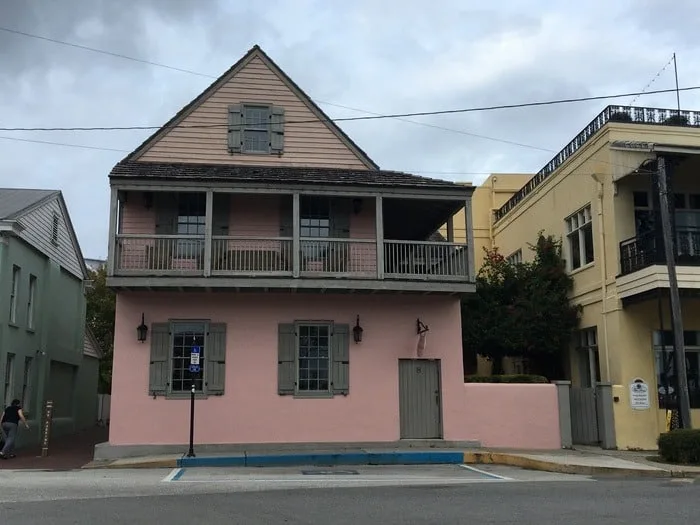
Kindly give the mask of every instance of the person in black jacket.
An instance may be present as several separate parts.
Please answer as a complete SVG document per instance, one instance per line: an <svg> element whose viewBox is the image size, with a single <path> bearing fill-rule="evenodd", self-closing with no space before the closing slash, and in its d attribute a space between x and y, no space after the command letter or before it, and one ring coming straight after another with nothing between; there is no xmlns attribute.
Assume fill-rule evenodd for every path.
<svg viewBox="0 0 700 525"><path fill-rule="evenodd" d="M0 421L0 427L4 435L5 444L0 453L0 459L6 459L14 457L14 445L20 420L26 428L30 429L22 410L21 405L19 400L15 398L9 406L5 408L4 412Z"/></svg>

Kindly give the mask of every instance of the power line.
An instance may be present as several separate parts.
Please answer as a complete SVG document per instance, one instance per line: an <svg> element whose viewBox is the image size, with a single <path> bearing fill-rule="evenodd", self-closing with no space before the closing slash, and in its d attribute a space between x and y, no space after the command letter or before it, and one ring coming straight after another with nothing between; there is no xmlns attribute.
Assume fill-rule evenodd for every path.
<svg viewBox="0 0 700 525"><path fill-rule="evenodd" d="M445 110L406 113L386 114L330 119L294 120L282 122L286 124L304 124L322 122L340 122L374 120L405 117L457 114L532 107L537 107L627 97L637 95L647 95L683 91L699 90L700 86L685 87L685 88L650 91L645 93L639 92L594 96L552 100L513 104L508 104ZM136 130L158 130L162 128L176 129L199 129L228 128L232 127L228 124L192 125L152 126L111 126L75 127L1 127L0 131L113 131Z"/></svg>
<svg viewBox="0 0 700 525"><path fill-rule="evenodd" d="M110 148L76 144L39 140L22 138L14 137L0 136L0 139L14 141L33 143L51 145L86 149L106 151L116 152L129 153L129 150L125 150Z"/></svg>

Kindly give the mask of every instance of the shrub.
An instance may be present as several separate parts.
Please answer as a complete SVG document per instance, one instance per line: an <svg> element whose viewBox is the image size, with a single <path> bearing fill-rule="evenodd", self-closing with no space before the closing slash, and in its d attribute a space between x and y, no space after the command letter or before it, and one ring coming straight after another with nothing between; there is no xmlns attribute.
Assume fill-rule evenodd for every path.
<svg viewBox="0 0 700 525"><path fill-rule="evenodd" d="M678 429L660 435L658 439L659 455L663 460L674 463L700 464L700 429Z"/></svg>
<svg viewBox="0 0 700 525"><path fill-rule="evenodd" d="M538 375L517 374L515 375L496 375L490 376L470 375L465 377L465 383L508 383L513 384L536 383L550 383L546 377Z"/></svg>

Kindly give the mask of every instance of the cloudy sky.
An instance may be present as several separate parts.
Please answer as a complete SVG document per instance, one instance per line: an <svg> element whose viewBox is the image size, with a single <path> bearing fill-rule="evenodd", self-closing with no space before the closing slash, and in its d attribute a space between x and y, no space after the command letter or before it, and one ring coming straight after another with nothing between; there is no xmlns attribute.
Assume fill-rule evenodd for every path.
<svg viewBox="0 0 700 525"><path fill-rule="evenodd" d="M0 127L56 127L161 125L257 42L331 117L340 118L372 113L407 113L674 88L673 64L657 74L677 52L680 87L700 85L700 41L697 37L700 3L696 0L592 0L574 3L567 0L438 1L398 0L266 0L0 0L0 27L200 73L185 73L0 30ZM414 118L410 122L387 119L345 123L341 126L382 168L402 170L439 178L479 182L490 172L536 172L609 103L631 104L631 98L533 108ZM64 192L86 258L107 256L108 176L111 167L149 135L150 131L34 132L0 131L0 187L58 188ZM640 96L634 105L675 108L675 94ZM680 94L684 109L700 109L700 90ZM71 147L24 141L52 142L86 147Z"/></svg>

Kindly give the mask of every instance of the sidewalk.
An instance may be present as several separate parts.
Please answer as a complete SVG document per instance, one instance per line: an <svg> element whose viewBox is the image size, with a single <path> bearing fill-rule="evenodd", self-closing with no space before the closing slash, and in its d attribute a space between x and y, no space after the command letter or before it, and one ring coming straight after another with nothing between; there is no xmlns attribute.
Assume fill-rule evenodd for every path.
<svg viewBox="0 0 700 525"><path fill-rule="evenodd" d="M191 458L176 454L128 458L91 463L83 468L172 468L244 466L254 467L273 466L335 466L340 465L457 464L496 464L550 472L587 475L612 475L632 477L700 477L700 467L667 465L648 460L647 457L654 456L654 452L605 451L591 448L572 450L535 451L528 450L448 449L418 450L414 449L374 450L358 449L308 451L278 451L262 452L253 450L226 454L204 454Z"/></svg>
<svg viewBox="0 0 700 525"><path fill-rule="evenodd" d="M96 426L79 433L67 436L63 436L51 440L49 446L49 456L41 457L41 445L35 445L21 448L16 451L17 457L12 459L0 460L0 470L66 470L79 469L93 460L94 444L106 441L108 437L108 428Z"/></svg>

